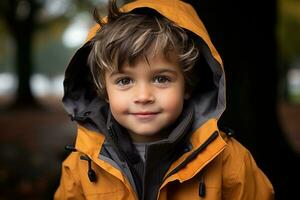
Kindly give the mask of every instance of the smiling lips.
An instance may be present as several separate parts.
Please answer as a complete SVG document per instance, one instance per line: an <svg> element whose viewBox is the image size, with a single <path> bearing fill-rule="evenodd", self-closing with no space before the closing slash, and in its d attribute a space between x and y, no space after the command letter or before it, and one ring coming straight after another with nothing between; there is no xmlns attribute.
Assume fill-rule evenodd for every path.
<svg viewBox="0 0 300 200"><path fill-rule="evenodd" d="M134 112L136 113L131 113L132 115L141 120L150 120L157 116L158 113L159 115L159 112Z"/></svg>

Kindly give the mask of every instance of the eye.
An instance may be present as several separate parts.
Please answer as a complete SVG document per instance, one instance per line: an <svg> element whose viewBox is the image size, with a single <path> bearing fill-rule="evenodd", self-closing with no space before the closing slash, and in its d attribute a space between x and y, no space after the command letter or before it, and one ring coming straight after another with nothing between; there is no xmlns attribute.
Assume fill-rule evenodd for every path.
<svg viewBox="0 0 300 200"><path fill-rule="evenodd" d="M163 84L168 83L172 80L170 78L166 76L160 75L161 76L156 76L154 79L154 83Z"/></svg>
<svg viewBox="0 0 300 200"><path fill-rule="evenodd" d="M132 82L133 82L131 78L127 77L122 77L124 78L120 78L116 80L116 84L120 86L126 86L130 84L132 84Z"/></svg>

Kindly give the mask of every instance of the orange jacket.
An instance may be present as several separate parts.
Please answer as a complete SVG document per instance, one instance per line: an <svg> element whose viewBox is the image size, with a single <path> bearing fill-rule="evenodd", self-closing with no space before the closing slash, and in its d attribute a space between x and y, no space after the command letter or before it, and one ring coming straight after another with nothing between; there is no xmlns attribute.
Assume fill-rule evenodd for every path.
<svg viewBox="0 0 300 200"><path fill-rule="evenodd" d="M191 127L192 133L189 137L191 148L180 155L178 159L172 163L165 174L162 182L159 186L158 192L154 195L157 200L175 200L200 199L215 200L219 199L238 200L266 200L273 199L274 192L271 184L268 179L256 164L249 151L233 138L220 131L217 125L218 120L225 108L225 78L222 61L218 53L212 44L205 28L195 11L190 5L178 0L139 0L121 7L123 12L128 12L138 8L147 8L154 9L188 31L193 32L198 39L208 66L213 74L211 83L214 87L203 93L196 93L191 100L194 111L194 118ZM123 167L112 162L108 157L102 156L99 152L104 148L107 137L104 126L101 122L87 123L86 119L90 116L89 121L96 115L90 111L95 109L95 105L100 105L99 109L102 113L105 102L97 98L95 92L89 85L91 80L83 78L89 74L83 66L89 50L85 45L76 53L67 69L64 85L65 89L64 103L68 112L79 122L75 149L63 163L61 181L53 199L103 199L138 200L134 186L124 171ZM88 42L94 35L100 26L95 26L91 31L88 37ZM89 179L88 173L95 173L95 177L91 174L93 180ZM153 172L152 176L157 175Z"/></svg>
<svg viewBox="0 0 300 200"><path fill-rule="evenodd" d="M224 199L233 200L266 200L273 199L273 191L272 186L267 178L257 166L250 153L240 144L235 139L231 138L224 140L219 133L216 139L205 148L194 160L187 164L184 168L168 177L168 174L179 165L195 150L205 142L212 132L218 130L215 120L210 120L193 134L191 140L194 147L192 151L185 154L172 165L165 176L166 178L160 188L158 200L174 200L201 199L199 196L199 185L202 179L205 181L206 189L205 199L212 200ZM107 162L98 158L99 154L99 149L104 141L103 135L97 133L89 130L79 125L76 146L77 152L73 152L63 163L61 180L60 185L55 195L54 199L68 199L107 200L111 199L130 200L137 200L136 194L128 181L123 175L121 171ZM97 175L97 182L91 183L87 175L88 164L80 159L80 155L86 155L90 157L92 161L92 167ZM200 172L202 177L199 177Z"/></svg>

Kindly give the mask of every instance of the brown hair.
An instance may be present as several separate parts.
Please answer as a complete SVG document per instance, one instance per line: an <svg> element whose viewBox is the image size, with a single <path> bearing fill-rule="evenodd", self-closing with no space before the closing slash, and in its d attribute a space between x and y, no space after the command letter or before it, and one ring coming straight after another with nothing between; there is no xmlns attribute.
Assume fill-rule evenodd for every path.
<svg viewBox="0 0 300 200"><path fill-rule="evenodd" d="M100 95L106 97L105 82L104 76L106 70L118 71L123 64L127 62L131 65L138 57L146 55L150 49L152 54L161 53L169 60L170 53L176 53L179 64L182 68L188 88L190 88L193 84L191 75L191 71L199 55L199 50L190 38L185 30L173 22L157 13L152 12L151 15L144 10L141 12L135 12L123 13L117 8L115 0L109 0L107 22L101 20L97 11L95 9L94 16L95 20L100 24L101 28L97 32L91 42L92 48L88 60L94 81Z"/></svg>

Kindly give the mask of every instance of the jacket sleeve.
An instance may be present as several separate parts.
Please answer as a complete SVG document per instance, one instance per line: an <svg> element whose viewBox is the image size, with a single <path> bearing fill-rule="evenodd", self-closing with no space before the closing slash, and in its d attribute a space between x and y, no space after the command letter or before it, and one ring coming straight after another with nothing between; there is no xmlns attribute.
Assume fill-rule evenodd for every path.
<svg viewBox="0 0 300 200"><path fill-rule="evenodd" d="M274 200L274 191L271 183L262 171L258 167L250 152L233 138L228 140L228 147L225 154L223 162L223 199L230 200Z"/></svg>
<svg viewBox="0 0 300 200"><path fill-rule="evenodd" d="M79 176L78 173L78 157L77 152L72 152L66 159L63 163L62 166L60 182L59 186L54 195L54 200L78 200L85 199L83 194Z"/></svg>

